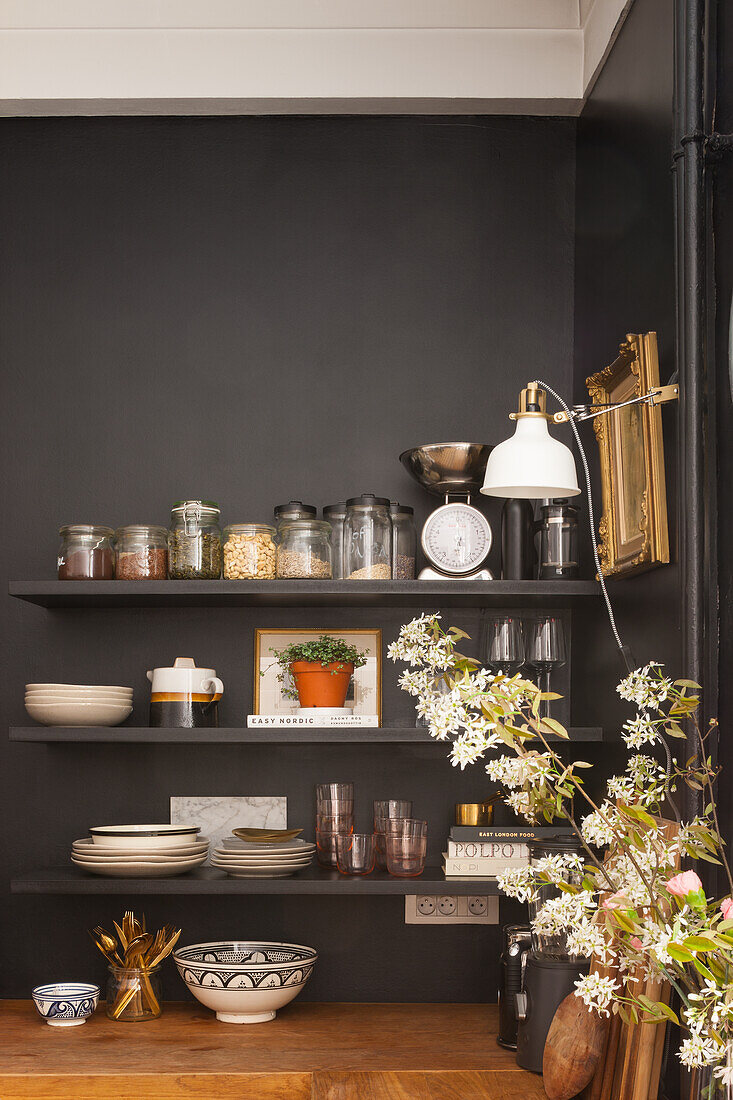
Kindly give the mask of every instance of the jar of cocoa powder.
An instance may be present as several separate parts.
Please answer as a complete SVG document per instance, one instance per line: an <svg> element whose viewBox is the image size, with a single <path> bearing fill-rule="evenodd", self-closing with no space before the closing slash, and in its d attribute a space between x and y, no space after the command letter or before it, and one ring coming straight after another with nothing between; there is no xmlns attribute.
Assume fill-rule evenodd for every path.
<svg viewBox="0 0 733 1100"><path fill-rule="evenodd" d="M110 526L74 524L62 526L59 531L62 540L57 559L58 575L59 580L112 580L115 575L115 558L112 542L114 531Z"/></svg>
<svg viewBox="0 0 733 1100"><path fill-rule="evenodd" d="M117 580L166 580L168 567L167 529L161 526L151 525L128 525L117 529L115 533L115 574Z"/></svg>

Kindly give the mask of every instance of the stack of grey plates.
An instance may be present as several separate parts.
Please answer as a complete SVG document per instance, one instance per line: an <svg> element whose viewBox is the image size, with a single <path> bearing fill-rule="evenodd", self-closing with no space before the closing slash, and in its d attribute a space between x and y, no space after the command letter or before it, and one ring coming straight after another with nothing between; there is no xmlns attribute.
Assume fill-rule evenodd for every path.
<svg viewBox="0 0 733 1100"><path fill-rule="evenodd" d="M291 876L311 865L316 849L315 844L299 838L276 843L244 841L236 838L226 838L212 853L210 864L225 871L228 875L238 878L282 878Z"/></svg>

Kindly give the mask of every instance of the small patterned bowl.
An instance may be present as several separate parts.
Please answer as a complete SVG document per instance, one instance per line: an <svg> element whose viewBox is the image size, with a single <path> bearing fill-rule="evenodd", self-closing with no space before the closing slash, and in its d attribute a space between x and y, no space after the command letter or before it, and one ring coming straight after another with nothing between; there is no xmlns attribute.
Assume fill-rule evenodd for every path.
<svg viewBox="0 0 733 1100"><path fill-rule="evenodd" d="M85 983L55 983L37 986L32 993L33 1000L39 1013L50 1026L67 1027L84 1024L87 1018L93 1014L100 996L100 988L96 985Z"/></svg>

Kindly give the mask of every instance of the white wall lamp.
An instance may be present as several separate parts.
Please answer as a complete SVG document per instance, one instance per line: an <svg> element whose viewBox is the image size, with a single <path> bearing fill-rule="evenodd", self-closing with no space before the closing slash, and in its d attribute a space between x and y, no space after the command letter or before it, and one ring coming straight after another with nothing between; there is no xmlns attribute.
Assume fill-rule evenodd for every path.
<svg viewBox="0 0 733 1100"><path fill-rule="evenodd" d="M597 549L592 493L588 463L576 424L630 405L642 403L656 405L679 399L679 386L675 384L660 386L620 403L570 406L546 383L535 379L520 392L518 412L509 414L517 423L514 435L493 448L489 456L481 493L489 496L538 499L576 496L580 493L574 457L569 447L552 437L548 430L548 424L570 423L583 463L588 503L588 512L595 565L614 637L629 671L636 667L631 650L620 640ZM562 411L552 414L546 412L546 390L562 405Z"/></svg>

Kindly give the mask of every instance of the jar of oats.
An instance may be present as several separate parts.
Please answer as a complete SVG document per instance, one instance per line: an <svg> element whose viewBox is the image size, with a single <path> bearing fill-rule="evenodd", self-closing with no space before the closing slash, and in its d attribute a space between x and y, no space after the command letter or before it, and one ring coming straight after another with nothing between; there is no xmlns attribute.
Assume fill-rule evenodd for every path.
<svg viewBox="0 0 733 1100"><path fill-rule="evenodd" d="M282 522L278 526L279 543L277 549L277 577L284 579L330 579L332 575L331 548L330 540L331 532L331 524L317 519L302 519Z"/></svg>
<svg viewBox="0 0 733 1100"><path fill-rule="evenodd" d="M223 574L226 579L241 580L257 579L262 580L273 579L276 575L276 548L274 540L275 528L269 524L251 523L241 523L227 526L224 530L223 559Z"/></svg>

